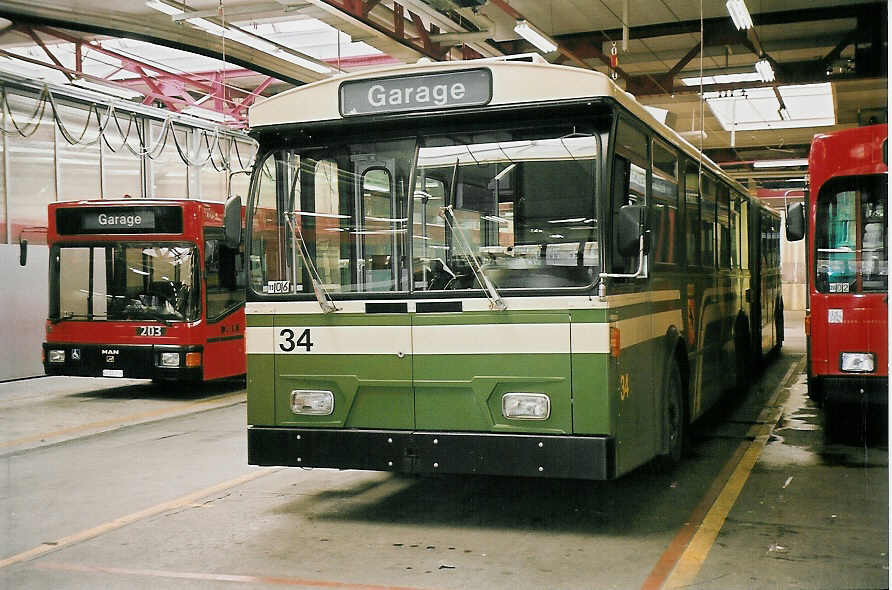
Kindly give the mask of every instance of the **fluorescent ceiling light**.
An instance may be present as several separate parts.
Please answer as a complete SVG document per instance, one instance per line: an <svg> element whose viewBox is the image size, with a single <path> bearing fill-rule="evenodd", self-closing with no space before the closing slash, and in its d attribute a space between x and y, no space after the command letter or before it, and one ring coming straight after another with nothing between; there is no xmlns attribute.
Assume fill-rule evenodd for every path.
<svg viewBox="0 0 892 590"><path fill-rule="evenodd" d="M146 6L172 16L178 15L183 13L184 11L176 7L167 4L158 0L148 0L145 4Z"/></svg>
<svg viewBox="0 0 892 590"><path fill-rule="evenodd" d="M325 74L331 73L332 69L326 65L317 63L293 54L289 52L279 50L279 51L272 54L275 56L318 73Z"/></svg>
<svg viewBox="0 0 892 590"><path fill-rule="evenodd" d="M758 160L753 162L753 168L770 168L793 167L808 166L808 159L780 159L778 160Z"/></svg>
<svg viewBox="0 0 892 590"><path fill-rule="evenodd" d="M224 36L227 38L237 41L245 45L267 53L274 53L279 50L278 46L261 38L250 34L238 29L227 29Z"/></svg>
<svg viewBox="0 0 892 590"><path fill-rule="evenodd" d="M196 17L185 20L195 26L212 34L234 40L279 58L324 75L331 73L332 69L324 64L315 62L283 50L276 45L258 37L249 34L240 30L223 27L206 19Z"/></svg>
<svg viewBox="0 0 892 590"><path fill-rule="evenodd" d="M226 36L227 30L226 28L216 24L206 19L205 18L194 18L189 18L185 20L200 29L217 36Z"/></svg>
<svg viewBox="0 0 892 590"><path fill-rule="evenodd" d="M235 118L229 115L199 107L190 106L182 109L181 113L221 123L230 122L234 122Z"/></svg>
<svg viewBox="0 0 892 590"><path fill-rule="evenodd" d="M145 95L139 92L118 86L101 84L82 79L75 79L71 84L78 87L116 96L127 99L141 98Z"/></svg>
<svg viewBox="0 0 892 590"><path fill-rule="evenodd" d="M759 75L755 72L745 72L747 73L707 75L703 76L702 81L703 85L718 84L724 84L744 82L751 82L760 80ZM682 78L682 83L687 86L699 86L701 81L700 77L691 77L689 78Z"/></svg>
<svg viewBox="0 0 892 590"><path fill-rule="evenodd" d="M752 28L753 22L743 0L728 0L726 3L726 7L737 29L742 30Z"/></svg>
<svg viewBox="0 0 892 590"><path fill-rule="evenodd" d="M755 63L755 68L760 78L764 82L772 82L775 78L775 74L772 67L770 63L767 59L762 59Z"/></svg>
<svg viewBox="0 0 892 590"><path fill-rule="evenodd" d="M557 44L545 34L536 28L526 20L521 20L516 22L514 29L515 32L528 41L540 50L547 53L557 50Z"/></svg>

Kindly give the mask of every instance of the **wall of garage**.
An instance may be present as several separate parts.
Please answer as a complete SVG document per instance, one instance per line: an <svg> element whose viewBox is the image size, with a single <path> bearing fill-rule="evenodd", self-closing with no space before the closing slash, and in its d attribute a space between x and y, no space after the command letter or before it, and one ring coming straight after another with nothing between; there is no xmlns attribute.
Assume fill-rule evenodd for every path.
<svg viewBox="0 0 892 590"><path fill-rule="evenodd" d="M86 199L188 198L224 202L230 172L250 167L257 145L243 133L195 119L88 92L79 92L30 83L4 74L0 79L0 240L0 271L4 281L0 314L5 336L0 355L0 381L42 375L41 346L48 306L47 292L48 252L46 245L47 206L50 202ZM26 268L19 267L19 239L29 242L29 259ZM247 195L247 175L233 176L233 192Z"/></svg>
<svg viewBox="0 0 892 590"><path fill-rule="evenodd" d="M48 248L44 246L28 247L28 264L24 267L19 265L19 245L0 244L0 276L3 282L2 297L3 332L2 351L0 355L0 380L23 378L43 374L41 353L44 331L44 323L48 310L47 282Z"/></svg>
<svg viewBox="0 0 892 590"><path fill-rule="evenodd" d="M781 227L781 253L782 293L785 310L805 310L807 301L806 280L807 276L806 265L806 240L791 242L787 241L784 230L785 224L785 212L781 211L782 220Z"/></svg>

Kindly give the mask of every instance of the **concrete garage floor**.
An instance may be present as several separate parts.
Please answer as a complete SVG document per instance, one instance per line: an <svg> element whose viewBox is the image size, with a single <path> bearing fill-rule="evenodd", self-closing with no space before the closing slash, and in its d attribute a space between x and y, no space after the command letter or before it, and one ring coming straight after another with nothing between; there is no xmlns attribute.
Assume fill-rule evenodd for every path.
<svg viewBox="0 0 892 590"><path fill-rule="evenodd" d="M135 382L77 379L41 379L0 384L0 588L340 588L353 590L479 588L533 589L548 588L888 588L888 457L885 435L841 441L824 440L823 413L806 398L801 368L804 349L801 319L789 314L784 352L743 399L734 399L696 427L690 456L672 475L657 474L647 466L613 483L466 477L413 479L372 472L253 468L246 465L244 394L236 384L186 392Z"/></svg>

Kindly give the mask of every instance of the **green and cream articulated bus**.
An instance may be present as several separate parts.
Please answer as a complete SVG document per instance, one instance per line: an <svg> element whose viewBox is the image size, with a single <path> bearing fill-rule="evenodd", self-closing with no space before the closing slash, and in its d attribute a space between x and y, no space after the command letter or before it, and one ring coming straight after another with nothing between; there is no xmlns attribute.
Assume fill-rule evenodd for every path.
<svg viewBox="0 0 892 590"><path fill-rule="evenodd" d="M657 457L669 465L680 460L686 428L737 385L782 338L779 263L779 218L599 72L507 59L411 65L346 75L302 86L253 106L249 119L260 148L247 205L246 248L249 255L247 300L248 444L251 464L435 473L466 473L611 480Z"/></svg>

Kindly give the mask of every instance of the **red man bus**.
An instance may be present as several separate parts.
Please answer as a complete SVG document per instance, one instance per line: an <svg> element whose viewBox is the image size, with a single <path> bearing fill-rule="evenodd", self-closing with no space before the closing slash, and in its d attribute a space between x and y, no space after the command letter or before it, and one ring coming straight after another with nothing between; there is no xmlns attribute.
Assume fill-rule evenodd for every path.
<svg viewBox="0 0 892 590"><path fill-rule="evenodd" d="M105 200L52 203L48 206L49 284L49 310L43 354L45 372L50 375L98 376L193 381L206 381L245 374L243 261L237 238L224 236L224 204L191 200Z"/></svg>
<svg viewBox="0 0 892 590"><path fill-rule="evenodd" d="M810 185L806 208L800 203L788 207L788 239L795 240L808 233L808 310L806 317L809 396L826 404L861 403L888 404L888 246L886 210L888 206L887 185L887 126L883 124L816 135L811 146L809 161Z"/></svg>

